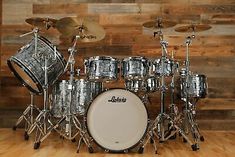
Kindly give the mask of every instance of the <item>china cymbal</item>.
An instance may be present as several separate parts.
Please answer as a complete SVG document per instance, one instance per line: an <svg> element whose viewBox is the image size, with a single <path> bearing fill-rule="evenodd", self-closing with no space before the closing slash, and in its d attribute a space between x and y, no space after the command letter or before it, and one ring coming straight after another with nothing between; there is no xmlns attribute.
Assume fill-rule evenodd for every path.
<svg viewBox="0 0 235 157"><path fill-rule="evenodd" d="M152 29L160 29L172 27L176 25L177 23L173 21L171 21L158 19L156 20L147 22L143 24L144 27Z"/></svg>
<svg viewBox="0 0 235 157"><path fill-rule="evenodd" d="M32 17L34 18L29 18L25 20L27 23L35 27L37 27L43 29L49 29L51 27L55 27L56 25L56 23L58 20L50 18L44 18L36 17Z"/></svg>
<svg viewBox="0 0 235 157"><path fill-rule="evenodd" d="M97 23L93 21L88 20L83 18L70 17L66 17L61 19L56 23L56 27L61 34L68 37L80 36L80 39L79 37L78 41L85 42L95 42L101 40L105 37L105 30Z"/></svg>
<svg viewBox="0 0 235 157"><path fill-rule="evenodd" d="M176 32L184 32L188 33L193 32L199 32L208 30L212 28L210 25L204 24L190 24L192 25L182 26L175 29Z"/></svg>

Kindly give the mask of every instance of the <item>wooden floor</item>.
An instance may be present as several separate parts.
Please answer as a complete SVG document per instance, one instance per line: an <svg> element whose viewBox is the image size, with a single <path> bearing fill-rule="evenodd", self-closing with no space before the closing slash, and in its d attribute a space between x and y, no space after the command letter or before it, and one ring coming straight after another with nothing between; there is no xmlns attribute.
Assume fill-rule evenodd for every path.
<svg viewBox="0 0 235 157"><path fill-rule="evenodd" d="M88 156L107 157L119 157L124 156L128 157L131 156L135 157L140 156L148 156L177 157L234 157L235 151L235 131L204 131L202 132L205 138L205 142L200 143L200 150L196 152L191 151L190 147L185 143L181 142L181 139L172 140L164 143L158 143L158 155L155 155L152 147L149 143L145 149L144 154L131 153L125 154L115 154L105 153L101 151L97 152L93 154L89 154L84 145L78 154L76 153L77 143L73 143L67 140L63 140L55 133L51 134L41 145L40 149L36 150L33 149L33 137L28 141L23 141L23 134L24 132L21 128L16 131L12 131L11 129L0 129L0 156L3 157L77 157L79 156L84 157Z"/></svg>

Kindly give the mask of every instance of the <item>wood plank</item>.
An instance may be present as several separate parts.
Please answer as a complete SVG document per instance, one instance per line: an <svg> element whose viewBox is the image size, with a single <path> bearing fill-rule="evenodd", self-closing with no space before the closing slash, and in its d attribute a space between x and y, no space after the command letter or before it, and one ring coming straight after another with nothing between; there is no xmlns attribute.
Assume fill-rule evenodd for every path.
<svg viewBox="0 0 235 157"><path fill-rule="evenodd" d="M87 14L87 4L49 4L51 5L45 4L34 4L33 7L33 14L79 14Z"/></svg>

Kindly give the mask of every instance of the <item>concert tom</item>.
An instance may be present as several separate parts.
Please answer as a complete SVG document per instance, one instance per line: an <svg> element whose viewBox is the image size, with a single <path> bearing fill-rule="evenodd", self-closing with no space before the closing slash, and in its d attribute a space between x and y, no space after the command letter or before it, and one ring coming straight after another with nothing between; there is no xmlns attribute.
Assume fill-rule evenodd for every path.
<svg viewBox="0 0 235 157"><path fill-rule="evenodd" d="M163 64L162 59L157 59L153 61L152 64L153 71L154 75L158 77L161 76L171 76L173 75L178 71L179 63L174 61L175 60L168 59L167 58Z"/></svg>
<svg viewBox="0 0 235 157"><path fill-rule="evenodd" d="M103 82L109 81L113 81L118 79L118 60L115 58L108 56L93 56L95 57L90 57L90 58L84 61L85 66L85 70L88 78L90 81Z"/></svg>

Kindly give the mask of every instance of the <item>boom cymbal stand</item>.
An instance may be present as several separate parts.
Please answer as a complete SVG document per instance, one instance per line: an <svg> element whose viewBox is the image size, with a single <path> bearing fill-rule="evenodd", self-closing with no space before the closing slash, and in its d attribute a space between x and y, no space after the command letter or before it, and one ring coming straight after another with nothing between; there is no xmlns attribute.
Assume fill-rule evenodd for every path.
<svg viewBox="0 0 235 157"><path fill-rule="evenodd" d="M43 88L43 109L36 118L35 121L31 127L30 127L28 132L31 133L36 129L35 139L34 144L34 149L38 149L40 146L41 141L41 137L47 134L49 130L53 127L53 125L50 119L51 119L52 116L49 109L48 108L48 64L48 59L52 56L47 56L50 55L45 53L38 55L37 54L37 44L35 44L35 55L40 56L41 56L44 61L44 68L43 66L44 74L44 79L45 77ZM38 37L39 36L36 36L35 41L37 41Z"/></svg>
<svg viewBox="0 0 235 157"><path fill-rule="evenodd" d="M12 129L15 131L18 125L24 120L25 122L25 128L24 139L27 140L29 139L29 135L30 133L28 132L30 127L33 125L34 121L34 111L40 112L40 109L34 105L34 95L31 91L30 94L30 103L26 109L24 110L22 114L18 119ZM20 35L20 37L23 37L27 35L34 34L34 38L36 39L38 38L38 34L39 30L36 26L33 30L27 33ZM35 40L35 48L34 50L36 55L37 49L37 40Z"/></svg>
<svg viewBox="0 0 235 157"><path fill-rule="evenodd" d="M198 125L195 120L195 103L196 103L198 99L192 104L190 101L189 91L190 85L189 78L190 74L190 70L189 51L189 47L195 37L194 33L193 31L193 35L187 37L185 42L186 46L186 57L185 64L186 74L185 83L184 83L186 91L185 92L185 98L181 100L183 100L185 101L185 105L183 111L183 128L187 134L190 128L192 136L193 137L194 143L191 148L195 151L199 149L199 139L202 141L204 141L204 137L202 136L201 135L199 130Z"/></svg>
<svg viewBox="0 0 235 157"><path fill-rule="evenodd" d="M166 89L165 78L166 74L165 73L165 64L167 57L167 48L166 48L168 43L167 42L163 40L163 35L161 30L157 32L154 32L154 36L159 34L161 47L162 48L161 67L161 73L162 71L161 78L161 101L160 112L158 115L150 125L149 128L147 136L144 143L139 149L139 153L142 153L145 146L148 142L148 141L152 139L153 141L155 153L157 153L157 149L155 140L154 139L154 138L158 138L160 142L163 142L167 140L171 137L177 132L180 132L183 137L188 141L188 143L192 145L192 143L188 138L183 131L174 120L174 119L171 118L171 116L165 113L165 96L167 88ZM175 128L169 135L166 134L165 127L166 122L167 122L172 126Z"/></svg>

